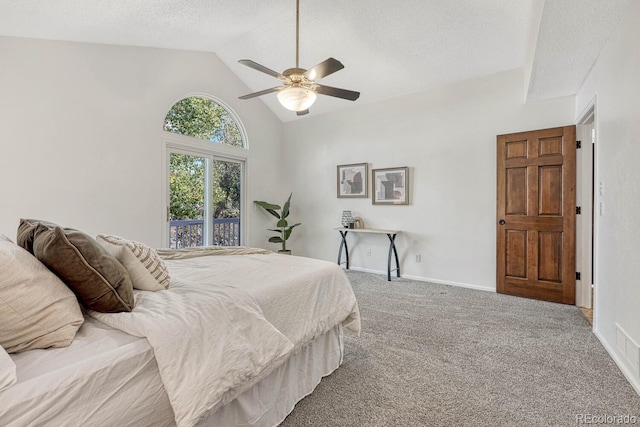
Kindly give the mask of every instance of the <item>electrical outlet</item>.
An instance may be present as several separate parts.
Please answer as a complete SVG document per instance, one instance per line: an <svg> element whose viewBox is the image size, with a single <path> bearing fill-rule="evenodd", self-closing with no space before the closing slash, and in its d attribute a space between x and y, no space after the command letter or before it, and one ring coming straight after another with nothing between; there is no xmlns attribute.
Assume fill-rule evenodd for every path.
<svg viewBox="0 0 640 427"><path fill-rule="evenodd" d="M366 254L367 256L371 256L372 251L369 247L369 249L367 249Z"/></svg>
<svg viewBox="0 0 640 427"><path fill-rule="evenodd" d="M622 332L620 328L617 324L616 327L616 346L620 353L626 356L626 337L623 331Z"/></svg>
<svg viewBox="0 0 640 427"><path fill-rule="evenodd" d="M640 374L640 348L632 342L627 341L627 348L626 357L631 365L633 370L638 374Z"/></svg>
<svg viewBox="0 0 640 427"><path fill-rule="evenodd" d="M616 346L618 350L625 358L635 372L640 374L640 346L633 340L629 334L622 329L619 324L615 324L616 330Z"/></svg>
<svg viewBox="0 0 640 427"><path fill-rule="evenodd" d="M421 254L416 254L415 259L416 263L420 263L421 262L421 258L422 258Z"/></svg>

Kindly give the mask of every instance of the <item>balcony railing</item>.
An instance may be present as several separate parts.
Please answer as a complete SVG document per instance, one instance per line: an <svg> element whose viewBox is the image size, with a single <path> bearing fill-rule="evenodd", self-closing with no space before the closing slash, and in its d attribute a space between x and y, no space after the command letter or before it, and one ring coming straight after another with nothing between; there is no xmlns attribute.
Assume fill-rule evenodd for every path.
<svg viewBox="0 0 640 427"><path fill-rule="evenodd" d="M170 248L178 249L181 248L203 246L203 236L204 220L170 220ZM213 220L213 245L226 246L240 246L240 218L219 218Z"/></svg>

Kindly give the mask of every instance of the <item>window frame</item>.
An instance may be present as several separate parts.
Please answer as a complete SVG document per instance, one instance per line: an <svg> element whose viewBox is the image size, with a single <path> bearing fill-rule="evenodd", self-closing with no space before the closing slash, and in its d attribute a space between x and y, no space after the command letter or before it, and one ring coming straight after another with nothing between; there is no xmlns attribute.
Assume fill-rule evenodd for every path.
<svg viewBox="0 0 640 427"><path fill-rule="evenodd" d="M161 238L164 246L169 248L169 194L170 188L169 181L170 159L171 153L177 153L198 156L207 158L209 163L214 160L235 162L240 164L241 173L240 180L241 191L240 198L240 245L246 245L250 240L250 233L248 217L248 179L250 160L250 151L245 129L235 112L221 100L208 94L196 93L186 95L173 103L169 109L176 103L185 98L198 97L209 99L223 107L236 123L239 129L243 143L242 147L201 139L164 130L164 116L161 130L162 190L161 198L162 208L162 233ZM210 222L212 221L212 215L210 205L206 212L204 232L205 230L207 239L211 239L212 233ZM211 178L209 169L205 177L205 186ZM210 195L205 194L205 200L208 206L210 203Z"/></svg>

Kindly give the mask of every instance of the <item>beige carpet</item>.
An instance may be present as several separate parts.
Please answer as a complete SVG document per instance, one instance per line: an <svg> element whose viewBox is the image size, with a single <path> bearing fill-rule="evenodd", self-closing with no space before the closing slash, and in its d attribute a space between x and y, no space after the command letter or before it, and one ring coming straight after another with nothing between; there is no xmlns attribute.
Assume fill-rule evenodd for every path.
<svg viewBox="0 0 640 427"><path fill-rule="evenodd" d="M345 332L345 356L343 365L319 385L314 393L299 403L281 426L572 426L591 417L628 415L638 417L636 424L640 426L640 399L592 332L589 324L577 307L543 302L448 286L395 278L389 283L384 276L348 271L360 305L364 330L360 338Z"/></svg>

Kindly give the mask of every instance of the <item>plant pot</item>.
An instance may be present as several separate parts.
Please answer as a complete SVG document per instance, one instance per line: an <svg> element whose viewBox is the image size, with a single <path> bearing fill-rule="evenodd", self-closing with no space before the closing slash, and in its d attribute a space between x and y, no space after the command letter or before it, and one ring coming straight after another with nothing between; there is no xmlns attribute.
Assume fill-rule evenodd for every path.
<svg viewBox="0 0 640 427"><path fill-rule="evenodd" d="M291 250L278 250L279 255L280 254L291 255Z"/></svg>

